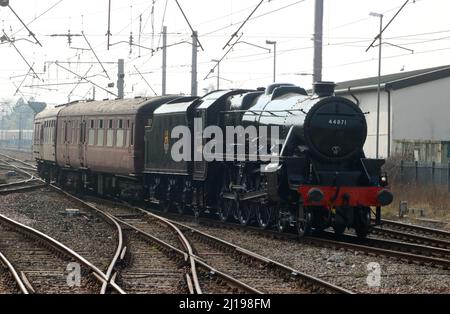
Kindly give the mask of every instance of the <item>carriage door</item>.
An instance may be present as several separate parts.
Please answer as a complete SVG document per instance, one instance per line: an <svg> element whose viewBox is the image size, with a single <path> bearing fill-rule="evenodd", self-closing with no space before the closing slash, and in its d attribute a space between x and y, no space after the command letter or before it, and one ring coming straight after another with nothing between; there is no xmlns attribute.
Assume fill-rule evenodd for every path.
<svg viewBox="0 0 450 314"><path fill-rule="evenodd" d="M63 142L63 146L62 144L63 150L63 159L66 165L68 165L70 164L69 153L69 142L71 138L71 130L72 130L71 126L71 122L68 120L64 120L63 123L63 135L64 133Z"/></svg>
<svg viewBox="0 0 450 314"><path fill-rule="evenodd" d="M86 122L85 118L81 117L80 126L79 137L80 135L79 142L79 150L78 148L79 156L80 167L85 167L85 163L86 145Z"/></svg>

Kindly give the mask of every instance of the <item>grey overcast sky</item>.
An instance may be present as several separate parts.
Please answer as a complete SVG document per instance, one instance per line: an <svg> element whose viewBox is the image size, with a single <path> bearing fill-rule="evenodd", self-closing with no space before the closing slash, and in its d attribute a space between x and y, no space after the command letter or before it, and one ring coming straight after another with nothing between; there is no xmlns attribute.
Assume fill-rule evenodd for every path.
<svg viewBox="0 0 450 314"><path fill-rule="evenodd" d="M159 94L161 90L161 51L151 54L149 50L134 46L131 52L127 42L132 31L134 42L146 47L155 49L163 44L160 37L163 20L168 29L168 45L191 40L189 29L174 0L112 0L111 25L111 43L115 44L107 51L106 43L108 0L10 0L10 5L35 34L43 48L27 40L33 40L8 8L0 7L0 18L4 32L16 40L16 46L38 74L40 80L29 75L23 80L29 69L16 50L7 42L0 43L0 99L10 99L21 95L52 103L64 103L76 85L64 85L78 81L77 77L53 63L57 59L67 68L80 75L88 74L90 80L103 87L117 80L117 58L125 59L125 97L153 95L152 90L136 71L141 71L149 85ZM406 0L325 0L323 74L325 80L340 81L377 75L378 49L365 50L379 30L379 19L369 16L370 12L384 13L385 24ZM242 41L269 48L265 40L277 41L277 81L292 82L307 88L311 87L311 76L296 73L312 74L313 52L314 0L265 0L252 19L244 27ZM413 54L407 50L387 45L383 46L383 74L449 64L450 48L450 0L411 0L385 33L386 42L414 50ZM203 80L215 63L210 60L219 58L224 54L223 45L261 0L178 0L198 35L204 51L199 49L198 72L199 95L203 88L210 88L216 84L215 73L209 79ZM254 88L272 83L273 54L263 49L245 44L237 44L221 64L221 88ZM184 43L168 48L168 93L190 93L191 45ZM73 37L70 48L66 37L52 37L51 34L66 34L69 30L73 34L84 32L111 79L106 77L91 51L73 49L89 47L83 37ZM92 84L79 84L72 93L71 101L92 96ZM96 99L107 98L109 94L97 88ZM14 96L17 87L23 82L20 92Z"/></svg>

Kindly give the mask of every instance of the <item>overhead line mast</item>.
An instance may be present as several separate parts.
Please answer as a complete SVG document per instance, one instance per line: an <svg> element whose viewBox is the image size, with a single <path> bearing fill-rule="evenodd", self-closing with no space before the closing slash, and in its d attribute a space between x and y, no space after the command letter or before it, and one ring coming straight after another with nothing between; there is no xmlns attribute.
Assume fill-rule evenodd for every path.
<svg viewBox="0 0 450 314"><path fill-rule="evenodd" d="M110 37L112 36L110 28L111 24L111 0L109 0L108 13L108 27L106 35L107 37L107 50L109 50L110 46Z"/></svg>
<svg viewBox="0 0 450 314"><path fill-rule="evenodd" d="M315 0L315 15L314 38L314 51L313 70L314 68L313 77L313 83L322 81L322 65L323 43L323 0Z"/></svg>

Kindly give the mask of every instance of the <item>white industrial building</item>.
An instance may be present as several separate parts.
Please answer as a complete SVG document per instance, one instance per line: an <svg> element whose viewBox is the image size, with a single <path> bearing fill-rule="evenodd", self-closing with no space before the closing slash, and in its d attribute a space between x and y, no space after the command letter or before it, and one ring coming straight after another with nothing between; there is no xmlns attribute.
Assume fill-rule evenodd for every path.
<svg viewBox="0 0 450 314"><path fill-rule="evenodd" d="M446 163L450 161L450 65L426 69L381 76L381 88L379 142L379 157L383 158L400 154L404 160L427 162ZM366 116L368 125L368 136L365 148L366 155L370 157L376 157L376 143L377 99L378 77L368 78L337 83L336 94L353 100L358 99L362 110L368 112Z"/></svg>

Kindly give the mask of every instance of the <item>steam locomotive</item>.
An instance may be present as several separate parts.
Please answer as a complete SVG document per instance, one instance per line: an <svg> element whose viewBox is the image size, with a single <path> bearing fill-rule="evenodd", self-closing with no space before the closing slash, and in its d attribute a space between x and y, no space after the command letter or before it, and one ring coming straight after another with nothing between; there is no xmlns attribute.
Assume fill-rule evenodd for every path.
<svg viewBox="0 0 450 314"><path fill-rule="evenodd" d="M334 83L320 82L315 84L313 94L309 95L303 88L290 84L275 84L255 90L219 90L200 97L170 96L121 100L78 102L47 109L37 115L35 120L34 153L40 175L48 181L54 181L61 186L85 192L139 199L159 206L160 210L214 216L223 221L236 221L243 225L256 224L261 228L274 228L282 232L293 228L302 237L313 229L320 230L332 227L337 234L343 233L346 228L354 228L358 236L366 237L372 223L371 214L374 206L375 224L380 224L381 207L392 203L393 196L387 188L387 177L380 171L385 160L365 158L363 148L367 135L366 116L355 103L345 98L334 96Z"/></svg>

